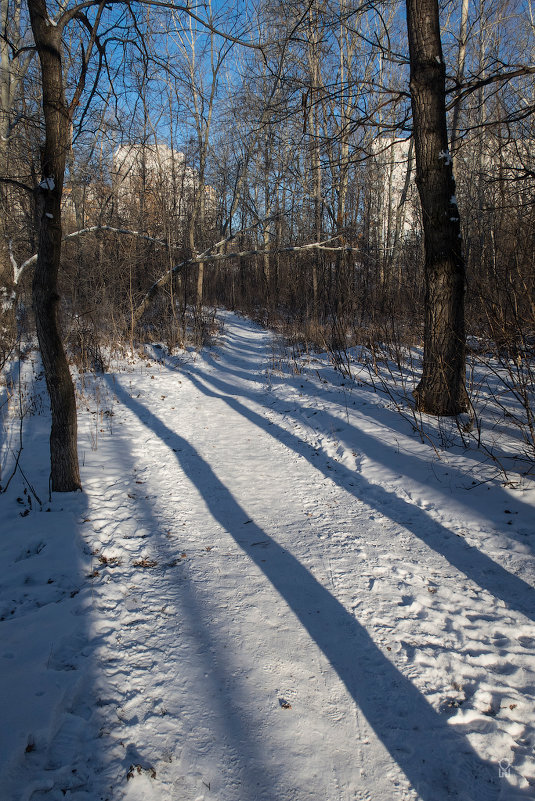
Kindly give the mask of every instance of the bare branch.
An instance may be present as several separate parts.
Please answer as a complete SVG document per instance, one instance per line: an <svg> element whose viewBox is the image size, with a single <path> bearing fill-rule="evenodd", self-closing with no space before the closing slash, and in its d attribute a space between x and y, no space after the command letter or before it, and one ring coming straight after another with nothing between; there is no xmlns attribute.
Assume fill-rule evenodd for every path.
<svg viewBox="0 0 535 801"><path fill-rule="evenodd" d="M0 183L9 184L30 193L33 193L33 188L29 186L18 180L6 177L0 177Z"/></svg>
<svg viewBox="0 0 535 801"><path fill-rule="evenodd" d="M168 249L169 245L166 241L151 237L145 234L135 231L129 229L117 228L107 225L100 225L83 228L73 232L63 237L62 241L67 241L90 233L103 232L107 232L131 236L138 238L157 244L162 247ZM37 260L37 253L25 260L19 269L19 276L26 268L34 265Z"/></svg>
<svg viewBox="0 0 535 801"><path fill-rule="evenodd" d="M481 79L461 84L456 83L450 91L450 93L454 91L459 91L459 94L447 105L446 110L450 110L456 106L461 100L478 90L494 83L499 83L519 77L531 75L535 74L535 66L525 66L509 72L499 72Z"/></svg>
<svg viewBox="0 0 535 801"><path fill-rule="evenodd" d="M184 270L187 266L198 263L214 262L240 258L248 258L256 256L273 255L288 253L296 253L317 250L332 253L344 253L348 254L359 253L361 249L348 246L329 247L326 243L337 239L339 235L323 242L317 242L275 249L258 249L228 253L212 253L215 249L220 247L226 242L251 229L243 229L218 243L203 253L185 260L174 267L165 274L153 284L137 308L133 316L134 324L139 321L160 289L169 283L175 275ZM274 218L269 218L265 220L261 220L250 228L255 227Z"/></svg>
<svg viewBox="0 0 535 801"><path fill-rule="evenodd" d="M250 49L261 50L272 42L257 43L244 41L242 38L234 36L213 26L208 20L202 18L193 12L192 8L163 0L142 0L141 5L146 6L172 10L184 13L203 26L206 30L227 40ZM60 28L64 28L70 21L86 8L90 8L101 4L101 0L85 0L62 14L57 23ZM107 0L105 6L115 5L128 4L127 0Z"/></svg>

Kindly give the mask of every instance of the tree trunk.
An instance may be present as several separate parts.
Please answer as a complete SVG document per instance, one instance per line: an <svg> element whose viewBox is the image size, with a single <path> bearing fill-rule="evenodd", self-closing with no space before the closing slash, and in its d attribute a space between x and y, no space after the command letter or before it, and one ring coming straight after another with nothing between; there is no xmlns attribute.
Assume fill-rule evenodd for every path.
<svg viewBox="0 0 535 801"><path fill-rule="evenodd" d="M456 200L451 158L448 149L445 102L445 68L441 45L438 0L407 0L407 19L410 59L410 83L416 162L416 181L421 201L424 232L425 264L425 316L423 374L414 393L418 410L435 415L455 415L467 410L468 401L465 386L465 329L464 314L465 266L462 252L459 213Z"/></svg>
<svg viewBox="0 0 535 801"><path fill-rule="evenodd" d="M51 407L52 422L50 440L51 472L51 490L61 492L73 491L81 488L77 451L77 419L74 389L59 330L58 317L58 275L61 252L61 205L66 157L69 149L70 117L65 100L62 69L61 46L61 30L49 23L45 0L27 0L34 37L41 65L45 139L41 154L42 181L36 190L39 226L38 254L32 289L37 332Z"/></svg>
<svg viewBox="0 0 535 801"><path fill-rule="evenodd" d="M308 59L310 90L310 108L308 116L309 128L310 156L313 190L314 228L315 241L320 242L322 231L322 174L320 140L320 123L319 119L320 103L320 89L321 77L319 55L319 39L318 4L315 0L310 7L309 14L309 21L310 29L307 55ZM318 321L319 311L319 275L322 257L320 251L312 257L312 312L311 316L314 322Z"/></svg>
<svg viewBox="0 0 535 801"><path fill-rule="evenodd" d="M469 0L462 0L461 17L459 39L459 44L457 66L457 81L460 86L464 78L466 58L468 27L469 4ZM459 138L459 121L461 106L459 99L457 99L453 111L451 127L451 145L450 149L452 154L454 174L456 174L457 160L457 141Z"/></svg>
<svg viewBox="0 0 535 801"><path fill-rule="evenodd" d="M28 68L33 55L29 49L23 46L26 21L21 19L22 0L0 0L0 26L2 33L0 40L0 178L16 177L10 165L11 137L16 124L15 104L20 97L20 87ZM15 213L11 193L7 185L0 182L0 363L7 355L15 342L17 334L16 317L17 274L11 251L8 220L9 216Z"/></svg>
<svg viewBox="0 0 535 801"><path fill-rule="evenodd" d="M9 206L9 196L8 187L4 184L0 184L0 367L11 350L16 340L16 301L14 272L10 257L7 227L7 218ZM9 176L8 159L8 127L3 105L0 103L0 176Z"/></svg>

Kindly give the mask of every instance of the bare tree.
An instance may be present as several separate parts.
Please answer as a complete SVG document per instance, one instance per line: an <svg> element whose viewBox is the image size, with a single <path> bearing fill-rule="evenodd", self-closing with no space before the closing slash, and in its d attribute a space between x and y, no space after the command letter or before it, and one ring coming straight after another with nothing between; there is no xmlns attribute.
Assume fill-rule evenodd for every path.
<svg viewBox="0 0 535 801"><path fill-rule="evenodd" d="M41 79L45 137L41 152L41 180L36 189L38 209L39 231L38 255L33 278L33 300L37 332L51 407L52 422L50 440L51 470L51 490L62 492L81 489L77 450L77 419L75 393L58 323L58 273L60 264L62 239L61 206L66 160L71 144L71 128L73 115L84 87L87 67L96 38L96 32L105 3L99 3L93 24L87 23L90 29L89 42L85 50L79 79L71 102L67 103L63 70L62 38L65 25L77 14L83 15L80 9L74 8L64 12L57 20L52 20L45 0L27 0L32 30L41 68Z"/></svg>
<svg viewBox="0 0 535 801"><path fill-rule="evenodd" d="M24 18L22 0L0 0L0 202L0 298L2 302L0 308L0 338L8 350L15 332L14 315L18 278L17 267L13 252L8 223L13 207L20 206L15 194L29 190L24 181L24 176L20 176L14 168L13 159L15 133L21 122L20 101L22 86L35 53L27 19Z"/></svg>
<svg viewBox="0 0 535 801"><path fill-rule="evenodd" d="M214 213L212 199L207 195L206 180L213 114L219 87L220 77L226 58L234 43L217 36L213 30L208 31L190 16L185 22L179 15L173 15L173 28L172 35L177 52L179 67L174 83L177 95L188 110L188 117L193 122L198 168L195 185L194 200L190 215L188 231L188 243L192 254L196 253L200 243L202 247L206 241L206 227L209 223L207 211ZM204 262L198 262L198 268L196 290L196 311L201 312L203 300ZM213 26L215 22L210 1L207 6L207 19ZM170 66L172 71L177 58L170 54Z"/></svg>
<svg viewBox="0 0 535 801"><path fill-rule="evenodd" d="M407 23L410 59L410 84L416 160L416 181L421 201L424 233L426 285L423 374L414 394L420 411L436 415L455 415L467 410L467 395L465 387L465 322L464 317L465 265L461 247L461 233L446 123L445 82L446 72L441 43L438 1L434 0L407 0Z"/></svg>

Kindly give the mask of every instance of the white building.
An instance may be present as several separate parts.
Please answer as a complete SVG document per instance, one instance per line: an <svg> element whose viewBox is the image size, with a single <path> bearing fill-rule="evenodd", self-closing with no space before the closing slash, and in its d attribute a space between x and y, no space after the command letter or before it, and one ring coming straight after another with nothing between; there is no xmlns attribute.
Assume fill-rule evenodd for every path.
<svg viewBox="0 0 535 801"><path fill-rule="evenodd" d="M119 147L113 152L112 175L113 184L119 215L127 212L142 199L145 207L162 205L168 211L173 208L180 218L185 216L187 208L193 201L198 188L197 171L187 165L184 153L174 150L163 144L127 144Z"/></svg>
<svg viewBox="0 0 535 801"><path fill-rule="evenodd" d="M375 139L373 145L373 157L371 170L373 185L373 208L372 216L377 220L377 238L386 255L391 251L397 238L404 238L420 231L418 194L415 183L415 160L411 140L385 136Z"/></svg>

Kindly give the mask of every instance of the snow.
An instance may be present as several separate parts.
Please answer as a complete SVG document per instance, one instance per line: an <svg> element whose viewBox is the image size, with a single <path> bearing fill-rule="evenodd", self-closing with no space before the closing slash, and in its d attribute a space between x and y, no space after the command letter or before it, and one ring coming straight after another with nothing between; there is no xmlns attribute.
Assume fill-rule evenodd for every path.
<svg viewBox="0 0 535 801"><path fill-rule="evenodd" d="M12 309L16 299L16 295L14 291L9 292L5 287L0 290L1 305L2 313L6 313Z"/></svg>
<svg viewBox="0 0 535 801"><path fill-rule="evenodd" d="M106 376L80 376L78 386L82 494L48 496L48 414L38 361L24 360L19 392L17 364L5 377L12 399L4 408L3 486L11 475L19 434L18 408L25 414L21 467L0 499L2 510L0 605L3 726L0 730L0 785L4 801L107 800L328 801L469 801L530 799L535 793L534 487L529 475L504 487L503 477L473 449L448 448L439 458L427 440L422 443L389 399L360 380L341 379L323 356L296 360L291 370L272 335L244 318L221 312L224 328L219 343L211 349L168 356L163 349L147 348L143 357L117 359Z"/></svg>
<svg viewBox="0 0 535 801"><path fill-rule="evenodd" d="M53 176L45 178L40 182L39 186L40 188L45 189L51 191L55 188L55 182Z"/></svg>

